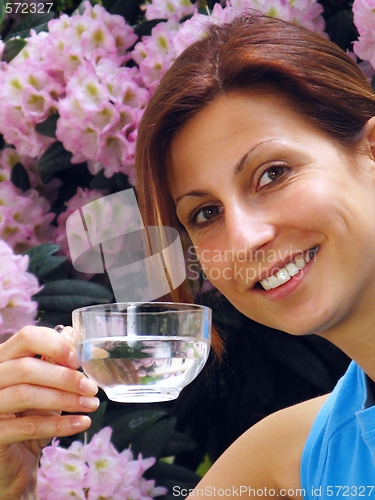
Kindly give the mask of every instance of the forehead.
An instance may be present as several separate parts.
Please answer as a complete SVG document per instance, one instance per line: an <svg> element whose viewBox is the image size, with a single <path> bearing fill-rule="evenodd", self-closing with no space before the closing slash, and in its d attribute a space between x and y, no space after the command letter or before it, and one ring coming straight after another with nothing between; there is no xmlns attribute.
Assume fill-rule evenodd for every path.
<svg viewBox="0 0 375 500"><path fill-rule="evenodd" d="M272 140L290 141L294 140L305 141L308 134L320 132L315 129L304 116L298 113L293 107L292 103L283 96L273 93L256 92L248 94L233 94L221 96L207 106L185 124L175 135L171 143L168 160L168 177L172 192L177 184L181 184L181 178L187 181L195 178L199 167L199 175L203 174L205 169L214 164L229 168L233 167L242 155L248 150L264 142ZM212 171L207 173L212 176Z"/></svg>

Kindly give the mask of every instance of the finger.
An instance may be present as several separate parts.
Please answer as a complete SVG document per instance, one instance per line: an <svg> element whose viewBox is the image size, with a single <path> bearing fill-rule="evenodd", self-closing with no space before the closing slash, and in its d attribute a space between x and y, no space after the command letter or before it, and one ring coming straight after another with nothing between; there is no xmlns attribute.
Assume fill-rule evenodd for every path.
<svg viewBox="0 0 375 500"><path fill-rule="evenodd" d="M28 410L17 416L13 414L14 418L18 418L28 416L33 416L37 415L41 417L46 418L52 416L61 416L61 411L49 411L49 412L41 410ZM51 438L49 437L47 438L37 439L29 441L29 447L31 451L35 454L39 454L41 450L51 442Z"/></svg>
<svg viewBox="0 0 375 500"><path fill-rule="evenodd" d="M98 398L89 396L60 391L55 389L25 384L20 384L0 390L0 413L19 413L28 410L58 410L72 413L79 412L89 412L97 409L100 402Z"/></svg>
<svg viewBox="0 0 375 500"><path fill-rule="evenodd" d="M91 419L87 416L74 415L54 416L49 417L33 415L14 419L4 420L0 420L0 446L5 446L13 443L31 440L40 440L43 445L48 443L53 437L62 437L72 435L87 430L91 424Z"/></svg>
<svg viewBox="0 0 375 500"><path fill-rule="evenodd" d="M46 362L35 358L26 357L19 359L11 360L0 364L0 390L5 388L22 384L28 384L53 388L62 390L66 392L72 392L90 396L94 396L98 390L97 386L80 372L66 367Z"/></svg>
<svg viewBox="0 0 375 500"><path fill-rule="evenodd" d="M54 330L49 328L28 326L23 328L0 346L0 363L14 359L30 356L33 356L37 354L46 356L53 359L57 363L64 366L69 366L75 369L79 367L79 362L73 344L67 339L60 335Z"/></svg>

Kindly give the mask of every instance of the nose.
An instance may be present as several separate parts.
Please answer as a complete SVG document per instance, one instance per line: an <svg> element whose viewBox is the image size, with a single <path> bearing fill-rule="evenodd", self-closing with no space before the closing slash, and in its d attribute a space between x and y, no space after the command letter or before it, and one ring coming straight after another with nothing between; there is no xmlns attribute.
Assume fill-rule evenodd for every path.
<svg viewBox="0 0 375 500"><path fill-rule="evenodd" d="M261 211L248 206L233 205L229 208L226 208L225 213L226 226L229 248L236 257L237 260L244 261L254 261L258 260L258 256L263 255L268 245L274 240L276 232L276 226L272 224L266 214Z"/></svg>

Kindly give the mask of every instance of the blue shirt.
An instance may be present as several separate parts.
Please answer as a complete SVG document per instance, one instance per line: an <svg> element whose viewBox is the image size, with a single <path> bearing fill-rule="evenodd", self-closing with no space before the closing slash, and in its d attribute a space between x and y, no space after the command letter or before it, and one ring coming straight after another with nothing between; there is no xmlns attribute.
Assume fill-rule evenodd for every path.
<svg viewBox="0 0 375 500"><path fill-rule="evenodd" d="M340 380L320 411L312 427L304 448L301 461L301 485L305 499L350 498L356 498L360 499L369 498L375 499L375 408L373 398L368 386L367 376L357 364L352 361L346 373Z"/></svg>

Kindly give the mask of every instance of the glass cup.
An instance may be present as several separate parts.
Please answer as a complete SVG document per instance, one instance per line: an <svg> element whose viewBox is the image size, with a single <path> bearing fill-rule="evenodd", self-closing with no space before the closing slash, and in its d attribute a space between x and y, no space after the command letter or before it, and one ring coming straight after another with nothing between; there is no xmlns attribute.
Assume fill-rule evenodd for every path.
<svg viewBox="0 0 375 500"><path fill-rule="evenodd" d="M105 391L109 399L119 402L157 402L176 399L182 389L194 379L202 369L208 357L211 340L211 308L193 304L153 302L147 303L135 303L106 304L85 307L72 311L74 337L80 362L85 374Z"/></svg>

